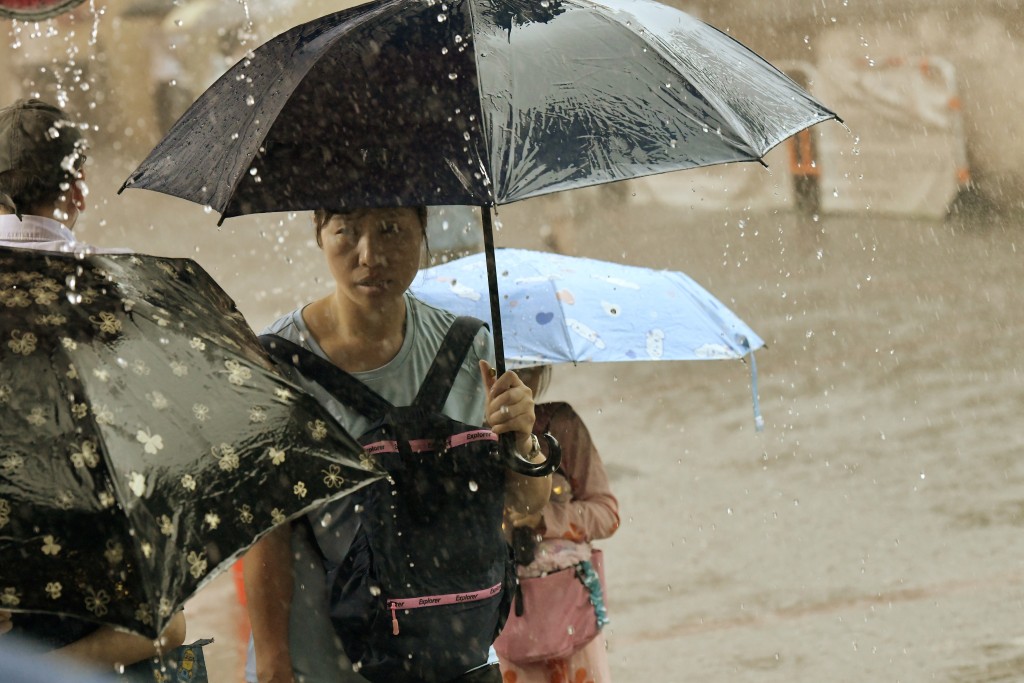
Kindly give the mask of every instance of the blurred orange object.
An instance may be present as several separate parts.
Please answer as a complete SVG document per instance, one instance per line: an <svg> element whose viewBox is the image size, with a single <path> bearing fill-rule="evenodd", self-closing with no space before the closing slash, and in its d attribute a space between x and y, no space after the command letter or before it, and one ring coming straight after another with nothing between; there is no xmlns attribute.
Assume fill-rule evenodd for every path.
<svg viewBox="0 0 1024 683"><path fill-rule="evenodd" d="M233 565L231 569L239 604L243 607L247 606L246 594L244 584L244 576L243 559L239 558Z"/></svg>

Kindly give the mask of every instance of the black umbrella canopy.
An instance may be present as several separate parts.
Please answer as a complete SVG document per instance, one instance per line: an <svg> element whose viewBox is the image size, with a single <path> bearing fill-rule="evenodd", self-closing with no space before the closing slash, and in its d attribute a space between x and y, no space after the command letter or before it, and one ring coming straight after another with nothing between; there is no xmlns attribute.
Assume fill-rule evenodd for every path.
<svg viewBox="0 0 1024 683"><path fill-rule="evenodd" d="M735 40L684 13L650 0L379 0L300 25L265 43L235 66L200 97L122 186L155 190L207 205L226 217L259 212L457 204L490 207L548 193L663 172L742 160L758 160L786 137L835 115L775 68ZM505 371L490 211L483 211L484 241L487 252L497 371Z"/></svg>
<svg viewBox="0 0 1024 683"><path fill-rule="evenodd" d="M172 194L214 208L224 217L270 211L383 206L460 204L492 206L552 192L674 170L762 157L772 147L799 130L836 116L783 74L731 37L677 10L650 0L458 0L444 4L426 0L387 0L366 4L300 25L266 43L236 65L200 97L124 184Z"/></svg>
<svg viewBox="0 0 1024 683"><path fill-rule="evenodd" d="M182 603L271 527L380 477L360 448L315 401L278 374L230 299L194 261L134 255L70 255L0 248L0 443L0 608L63 614L155 637Z"/></svg>

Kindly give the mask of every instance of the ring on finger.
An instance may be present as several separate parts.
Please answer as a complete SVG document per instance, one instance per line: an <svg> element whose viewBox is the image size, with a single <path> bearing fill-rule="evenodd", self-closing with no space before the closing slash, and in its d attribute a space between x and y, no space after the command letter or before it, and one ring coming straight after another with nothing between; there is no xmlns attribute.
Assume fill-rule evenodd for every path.
<svg viewBox="0 0 1024 683"><path fill-rule="evenodd" d="M509 410L508 406L502 406L500 410L500 411L502 415L507 417L508 416L510 411Z"/></svg>

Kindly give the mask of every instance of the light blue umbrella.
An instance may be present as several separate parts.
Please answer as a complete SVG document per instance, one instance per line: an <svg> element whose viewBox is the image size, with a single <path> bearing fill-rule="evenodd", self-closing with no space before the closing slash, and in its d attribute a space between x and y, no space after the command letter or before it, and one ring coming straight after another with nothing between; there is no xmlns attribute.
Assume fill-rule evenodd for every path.
<svg viewBox="0 0 1024 683"><path fill-rule="evenodd" d="M506 363L511 368L560 363L734 359L750 356L755 417L758 429L764 424L759 412L753 351L765 344L747 324L691 278L681 272L650 269L585 258L516 249L498 249L495 254ZM411 287L416 298L459 315L470 315L489 322L491 318L485 254L472 255L423 270Z"/></svg>

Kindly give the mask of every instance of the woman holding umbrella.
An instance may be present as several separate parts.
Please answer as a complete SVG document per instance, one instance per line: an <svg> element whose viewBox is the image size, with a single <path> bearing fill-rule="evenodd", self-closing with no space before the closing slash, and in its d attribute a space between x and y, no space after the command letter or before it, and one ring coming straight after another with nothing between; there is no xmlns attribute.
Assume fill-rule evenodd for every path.
<svg viewBox="0 0 1024 683"><path fill-rule="evenodd" d="M314 215L316 236L334 280L333 291L277 320L267 331L304 348L345 371L395 406L410 406L455 316L420 302L406 291L417 273L424 252L426 211L422 208L380 208L340 212L319 209ZM349 498L310 516L311 525L279 528L251 549L245 564L247 594L254 641L256 670L260 683L290 682L299 677L312 683L365 680L353 672L327 617L328 588L320 560L341 565L355 540L361 521ZM486 423L495 434L514 433L517 451L533 463L543 458L532 432L534 418L533 394L513 372L494 378L489 362L492 357L489 331L481 327L458 371L442 413L467 424ZM506 505L518 515L541 509L549 496L550 477L528 477L508 472L505 485ZM353 434L364 434L370 425L365 418L330 395L314 379L295 372L295 380L319 397L332 414ZM501 681L495 657L483 653L484 661L453 680L468 681Z"/></svg>

